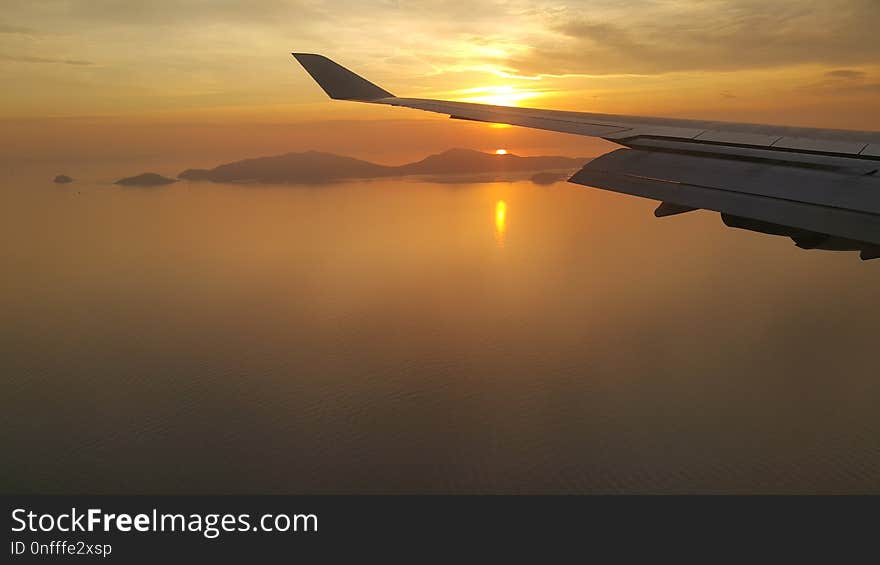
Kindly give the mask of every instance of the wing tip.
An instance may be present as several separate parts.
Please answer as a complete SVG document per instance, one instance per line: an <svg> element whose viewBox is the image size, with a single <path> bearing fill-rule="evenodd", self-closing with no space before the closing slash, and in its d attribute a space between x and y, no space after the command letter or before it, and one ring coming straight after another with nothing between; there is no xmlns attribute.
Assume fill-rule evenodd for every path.
<svg viewBox="0 0 880 565"><path fill-rule="evenodd" d="M303 67L326 93L332 99L370 102L387 98L393 98L394 95L323 55L313 53L291 52L291 54Z"/></svg>

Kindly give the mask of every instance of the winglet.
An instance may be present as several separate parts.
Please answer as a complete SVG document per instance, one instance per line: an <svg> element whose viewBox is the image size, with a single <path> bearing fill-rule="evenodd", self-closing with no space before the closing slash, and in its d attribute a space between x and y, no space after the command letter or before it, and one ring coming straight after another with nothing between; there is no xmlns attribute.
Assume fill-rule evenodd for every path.
<svg viewBox="0 0 880 565"><path fill-rule="evenodd" d="M324 56L316 54L291 53L327 94L332 99L340 100L363 101L367 102L385 98L394 97L394 95L381 88Z"/></svg>

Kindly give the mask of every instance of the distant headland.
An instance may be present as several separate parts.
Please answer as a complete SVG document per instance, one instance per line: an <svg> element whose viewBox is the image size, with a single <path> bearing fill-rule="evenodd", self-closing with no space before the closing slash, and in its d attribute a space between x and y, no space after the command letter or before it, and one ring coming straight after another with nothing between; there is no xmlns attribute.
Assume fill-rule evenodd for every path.
<svg viewBox="0 0 880 565"><path fill-rule="evenodd" d="M314 151L248 159L221 165L211 169L188 169L179 173L178 178L195 181L232 182L314 184L337 182L348 180L415 176L428 177L427 180L449 182L451 177L468 176L467 182L493 181L502 178L530 179L535 173L556 173L555 178L559 178L565 172L572 172L582 167L590 159L553 156L533 156L525 157L512 154L496 154L467 149L452 149L441 153L429 156L419 161L397 166L388 166L346 156ZM539 176L536 182L547 182L549 175Z"/></svg>

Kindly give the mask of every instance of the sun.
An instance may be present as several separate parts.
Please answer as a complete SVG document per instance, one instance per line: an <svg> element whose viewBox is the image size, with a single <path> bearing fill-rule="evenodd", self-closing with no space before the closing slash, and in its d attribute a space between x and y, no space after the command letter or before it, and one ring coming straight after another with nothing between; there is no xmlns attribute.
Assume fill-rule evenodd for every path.
<svg viewBox="0 0 880 565"><path fill-rule="evenodd" d="M495 152L496 155L507 155L508 153L509 152L505 149L496 149Z"/></svg>
<svg viewBox="0 0 880 565"><path fill-rule="evenodd" d="M461 95L457 99L461 101L501 106L514 107L519 106L521 102L534 98L539 97L543 94L541 91L524 89L511 86L486 86L466 89L457 92Z"/></svg>

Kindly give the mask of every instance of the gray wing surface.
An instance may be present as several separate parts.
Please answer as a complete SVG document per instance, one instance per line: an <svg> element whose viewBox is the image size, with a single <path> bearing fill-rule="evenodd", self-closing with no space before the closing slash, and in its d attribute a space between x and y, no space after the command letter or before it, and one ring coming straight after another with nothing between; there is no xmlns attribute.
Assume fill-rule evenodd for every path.
<svg viewBox="0 0 880 565"><path fill-rule="evenodd" d="M519 108L451 101L397 97L322 55L296 53L292 54L332 99L398 106L448 115L453 118L503 124L602 138L626 147L593 160L569 180L574 183L644 197L662 202L655 214L659 217L700 209L718 211L727 226L790 237L802 248L859 251L863 260L880 256L880 132L821 129Z"/></svg>

